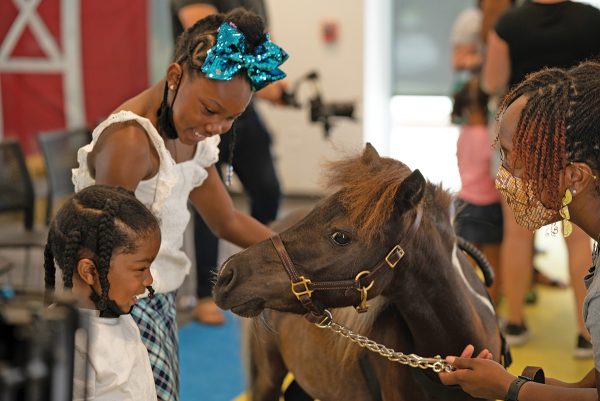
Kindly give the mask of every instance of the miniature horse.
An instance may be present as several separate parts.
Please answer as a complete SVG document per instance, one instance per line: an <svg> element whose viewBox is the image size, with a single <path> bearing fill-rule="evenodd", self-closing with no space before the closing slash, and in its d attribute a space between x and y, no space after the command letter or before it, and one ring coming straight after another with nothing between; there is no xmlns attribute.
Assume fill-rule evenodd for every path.
<svg viewBox="0 0 600 401"><path fill-rule="evenodd" d="M310 395L323 401L342 400L473 400L459 388L442 386L435 372L398 364L358 346L333 332L318 327L301 316L308 311L313 317L325 307L333 309L333 320L370 339L404 354L416 354L423 357L459 355L467 344L473 344L477 352L487 347L498 361L501 351L501 337L493 307L477 274L457 245L450 214L452 199L450 194L425 180L418 170L413 172L399 161L379 156L373 147L369 143L361 156L332 163L330 167L330 184L340 189L321 202L297 224L279 235L284 252L275 250L275 239L261 242L233 256L224 263L218 275L214 293L218 306L245 317L263 316L255 321L250 338L251 375L250 392L253 401L278 401L286 372L291 371L299 385ZM359 314L347 306L355 305L366 310L368 297L369 313ZM290 289L290 275L296 283ZM290 273L286 263L296 270ZM348 286L335 283L355 283Z"/></svg>

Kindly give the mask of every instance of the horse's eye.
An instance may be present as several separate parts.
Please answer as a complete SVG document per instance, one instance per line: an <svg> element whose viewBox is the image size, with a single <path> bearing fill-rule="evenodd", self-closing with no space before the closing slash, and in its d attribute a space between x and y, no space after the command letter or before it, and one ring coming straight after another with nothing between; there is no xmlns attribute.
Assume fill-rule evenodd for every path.
<svg viewBox="0 0 600 401"><path fill-rule="evenodd" d="M343 232L337 231L338 232L334 232L331 236L331 239L337 244L342 246L346 245L350 243L350 236L347 234Z"/></svg>

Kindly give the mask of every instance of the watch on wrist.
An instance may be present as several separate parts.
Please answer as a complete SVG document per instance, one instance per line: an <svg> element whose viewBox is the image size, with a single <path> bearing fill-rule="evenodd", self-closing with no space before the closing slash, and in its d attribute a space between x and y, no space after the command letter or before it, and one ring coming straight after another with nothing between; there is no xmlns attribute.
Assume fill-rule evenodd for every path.
<svg viewBox="0 0 600 401"><path fill-rule="evenodd" d="M518 394L522 385L529 381L532 381L532 379L528 377L524 376L518 376L510 385L508 391L504 400L507 401L518 401Z"/></svg>
<svg viewBox="0 0 600 401"><path fill-rule="evenodd" d="M510 385L504 401L518 401L518 394L522 385L529 381L533 381L539 383L545 383L545 377L544 372L541 368L534 366L527 366L523 371L521 375L516 378Z"/></svg>

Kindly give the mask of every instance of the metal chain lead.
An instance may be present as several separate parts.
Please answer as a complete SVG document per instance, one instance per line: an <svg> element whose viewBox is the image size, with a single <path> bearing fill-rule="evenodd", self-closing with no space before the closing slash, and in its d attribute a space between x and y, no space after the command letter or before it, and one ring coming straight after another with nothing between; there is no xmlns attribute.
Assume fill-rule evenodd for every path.
<svg viewBox="0 0 600 401"><path fill-rule="evenodd" d="M365 348L382 356L393 362L395 362L415 368L426 369L431 368L434 372L439 373L443 371L450 372L455 370L454 366L443 359L438 355L432 358L427 358L419 356L415 354L405 354L386 347L373 341L366 337L356 333L349 329L333 321L331 313L325 309L326 316L322 322L316 323L316 327L327 328L340 335L347 338L361 347Z"/></svg>

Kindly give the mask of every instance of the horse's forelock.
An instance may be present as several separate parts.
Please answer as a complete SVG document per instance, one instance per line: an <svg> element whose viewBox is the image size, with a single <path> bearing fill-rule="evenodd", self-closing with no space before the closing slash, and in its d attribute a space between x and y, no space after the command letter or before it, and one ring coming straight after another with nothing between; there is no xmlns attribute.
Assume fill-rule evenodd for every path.
<svg viewBox="0 0 600 401"><path fill-rule="evenodd" d="M445 189L440 185L435 185L433 193L434 198L433 202L437 205L444 211L449 214L450 210L450 206L453 200L453 195L449 191Z"/></svg>
<svg viewBox="0 0 600 401"><path fill-rule="evenodd" d="M404 179L410 175L411 171L406 165L397 160L384 157L366 162L363 157L357 157L328 163L327 183L330 188L338 188L339 199L348 212L348 217L352 225L357 228L358 234L369 242L379 237L382 233L381 228L388 222L394 209L395 196Z"/></svg>

